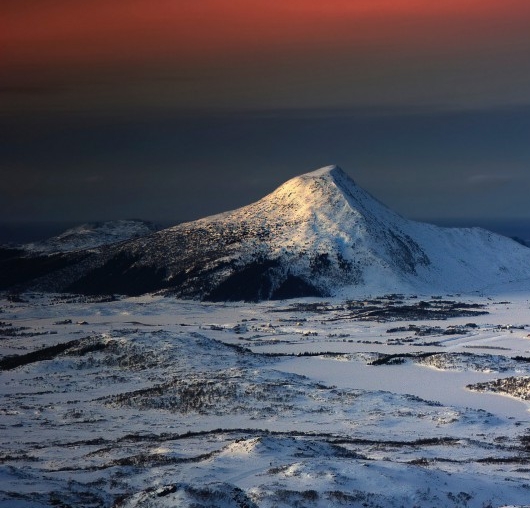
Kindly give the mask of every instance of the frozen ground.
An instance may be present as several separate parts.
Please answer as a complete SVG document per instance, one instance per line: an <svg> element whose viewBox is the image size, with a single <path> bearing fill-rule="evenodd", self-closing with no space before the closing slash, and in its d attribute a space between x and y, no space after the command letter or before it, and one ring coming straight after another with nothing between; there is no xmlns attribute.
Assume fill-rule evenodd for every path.
<svg viewBox="0 0 530 508"><path fill-rule="evenodd" d="M349 506L377 507L473 507L530 506L530 303L526 292L488 298L456 295L378 298L363 301L303 300L255 304L206 304L151 296L108 301L61 295L25 294L0 298L0 437L0 507L84 506L305 507Z"/></svg>

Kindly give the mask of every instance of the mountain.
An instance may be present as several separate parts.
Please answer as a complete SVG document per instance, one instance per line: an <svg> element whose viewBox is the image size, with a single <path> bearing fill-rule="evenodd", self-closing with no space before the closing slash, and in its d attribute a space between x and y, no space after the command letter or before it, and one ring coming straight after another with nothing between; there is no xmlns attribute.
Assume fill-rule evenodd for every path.
<svg viewBox="0 0 530 508"><path fill-rule="evenodd" d="M140 220L117 220L113 221L97 222L86 223L67 230L58 235L43 241L35 242L22 245L21 248L30 251L47 253L62 252L69 252L90 249L148 235L158 229L153 223Z"/></svg>
<svg viewBox="0 0 530 508"><path fill-rule="evenodd" d="M108 246L150 234L158 229L153 223L139 220L116 220L112 221L87 223L67 230L61 234L42 241L24 244L16 244L0 245L0 289L22 290L34 287L33 281L39 281L41 277L52 279L49 283L39 286L43 291L60 290L61 270L66 267L76 265L82 260L96 256ZM83 268L79 267L76 271L82 272ZM57 276L58 280L52 280Z"/></svg>
<svg viewBox="0 0 530 508"><path fill-rule="evenodd" d="M518 281L530 280L530 250L512 240L478 228L465 229L443 228L407 220L386 207L357 185L338 166L329 166L291 179L257 202L236 210L182 224L136 239L102 248L97 252L76 252L74 257L63 254L57 267L30 280L26 277L23 286L35 289L93 294L119 293L132 295L161 291L181 297L216 301L277 299L306 296L348 295L393 292L468 292Z"/></svg>

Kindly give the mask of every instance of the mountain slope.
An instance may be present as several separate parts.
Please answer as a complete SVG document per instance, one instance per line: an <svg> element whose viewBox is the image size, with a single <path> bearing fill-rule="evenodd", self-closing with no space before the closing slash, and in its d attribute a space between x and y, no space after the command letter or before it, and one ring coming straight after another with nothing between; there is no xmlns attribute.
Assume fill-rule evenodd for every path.
<svg viewBox="0 0 530 508"><path fill-rule="evenodd" d="M530 279L530 250L509 239L477 228L467 229L442 228L407 220L392 211L361 189L337 166L329 166L292 179L257 202L239 209L183 224L105 249L33 283L35 288L86 293L116 293L135 294L163 290L181 297L211 300L253 300L341 294L424 291L471 291L516 280Z"/></svg>
<svg viewBox="0 0 530 508"><path fill-rule="evenodd" d="M70 252L80 250L90 249L148 235L157 230L156 226L149 222L138 220L116 220L113 221L86 223L67 230L59 235L53 237L46 240L23 245L22 248L29 251L46 253L63 252Z"/></svg>

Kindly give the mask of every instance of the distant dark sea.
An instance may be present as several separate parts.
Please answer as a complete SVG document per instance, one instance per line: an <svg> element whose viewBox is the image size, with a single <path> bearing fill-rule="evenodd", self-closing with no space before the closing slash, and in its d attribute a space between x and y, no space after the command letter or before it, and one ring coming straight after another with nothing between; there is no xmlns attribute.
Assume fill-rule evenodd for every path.
<svg viewBox="0 0 530 508"><path fill-rule="evenodd" d="M80 222L63 221L31 222L10 222L4 221L0 223L0 244L15 243L26 243L46 239L59 234L70 228L80 225ZM530 244L530 219L514 219L510 220L504 219L417 219L426 222L446 227L481 227L508 237L517 237ZM169 227L178 224L179 221L165 221L153 221L162 228Z"/></svg>
<svg viewBox="0 0 530 508"><path fill-rule="evenodd" d="M68 229L79 224L72 222L0 222L0 243L24 243L46 239L59 234Z"/></svg>

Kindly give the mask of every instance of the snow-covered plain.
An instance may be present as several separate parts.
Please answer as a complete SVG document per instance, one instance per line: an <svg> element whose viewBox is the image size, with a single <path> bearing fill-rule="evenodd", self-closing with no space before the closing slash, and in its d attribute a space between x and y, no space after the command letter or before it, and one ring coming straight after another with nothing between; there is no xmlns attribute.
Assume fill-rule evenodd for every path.
<svg viewBox="0 0 530 508"><path fill-rule="evenodd" d="M500 296L430 295L381 297L356 301L307 299L247 304L204 303L153 296L109 299L34 293L0 297L1 402L0 407L0 507L82 506L307 507L349 506L378 507L490 507L530 506L530 298L527 291ZM509 387L517 385L514 397Z"/></svg>

